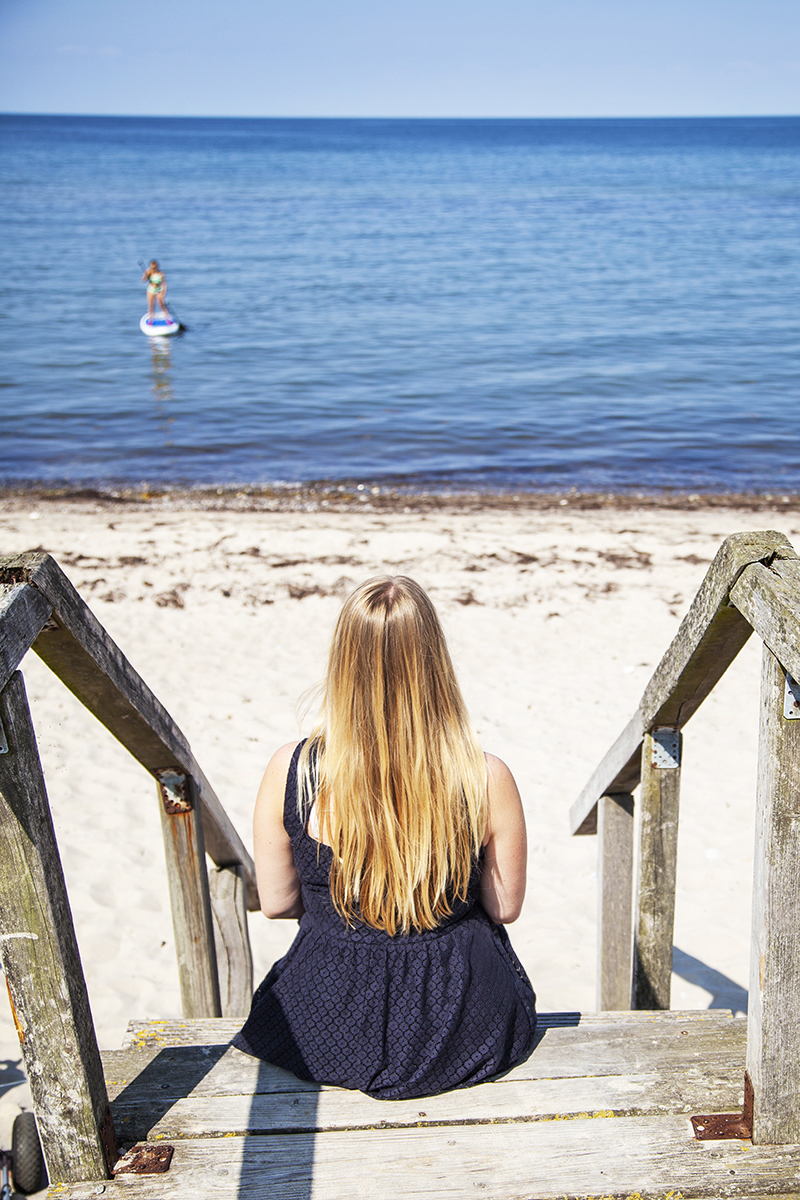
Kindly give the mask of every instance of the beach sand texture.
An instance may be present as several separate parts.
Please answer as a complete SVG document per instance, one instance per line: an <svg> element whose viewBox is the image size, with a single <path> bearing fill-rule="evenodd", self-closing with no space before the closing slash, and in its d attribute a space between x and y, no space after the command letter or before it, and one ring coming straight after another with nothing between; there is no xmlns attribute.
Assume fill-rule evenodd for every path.
<svg viewBox="0 0 800 1200"><path fill-rule="evenodd" d="M567 809L629 717L723 538L736 531L773 528L800 540L800 516L791 512L623 510L580 512L573 509L428 513L199 511L181 507L20 500L0 513L0 553L44 548L53 554L86 601L189 738L196 756L248 846L254 795L270 753L310 727L296 716L298 698L321 679L331 630L342 599L354 584L381 572L410 574L429 590L442 616L465 694L483 745L507 761L516 776L526 807L530 842L528 894L523 914L509 933L535 986L541 1010L592 1010L595 1006L596 838L569 838ZM179 994L155 785L152 780L32 653L23 664L100 1045L117 1048L129 1018L179 1016ZM685 731L672 1006L746 1008L760 648L755 636ZM257 982L290 942L297 925L249 915ZM13 1083L20 1054L6 1005L0 1006L0 1056L6 1060L5 1084ZM25 1086L7 1086L0 1096L0 1140L7 1145L11 1118L28 1100Z"/></svg>

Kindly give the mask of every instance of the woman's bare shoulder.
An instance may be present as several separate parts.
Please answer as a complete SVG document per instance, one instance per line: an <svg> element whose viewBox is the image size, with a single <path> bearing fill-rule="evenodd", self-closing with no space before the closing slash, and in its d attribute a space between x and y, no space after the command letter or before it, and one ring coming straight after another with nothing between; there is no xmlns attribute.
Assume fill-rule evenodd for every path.
<svg viewBox="0 0 800 1200"><path fill-rule="evenodd" d="M519 791L512 772L503 760L494 755L486 753L487 771L487 795L489 810L489 828L495 828L509 818L517 819L522 807Z"/></svg>
<svg viewBox="0 0 800 1200"><path fill-rule="evenodd" d="M285 744L276 751L270 760L269 765L276 764L276 766L280 766L285 763L288 769L292 757L300 742L298 739Z"/></svg>
<svg viewBox="0 0 800 1200"><path fill-rule="evenodd" d="M510 769L503 760L493 754L485 753L485 757L487 765L487 790L490 802L493 800L518 799L519 794L516 782Z"/></svg>
<svg viewBox="0 0 800 1200"><path fill-rule="evenodd" d="M486 760L489 777L499 782L505 780L509 779L513 780L513 776L509 768L505 762L497 756L488 752L484 752L484 756Z"/></svg>
<svg viewBox="0 0 800 1200"><path fill-rule="evenodd" d="M276 806L281 802L292 758L299 742L295 741L286 744L278 749L272 756L268 763L259 788L258 798L260 802L269 803L270 798Z"/></svg>

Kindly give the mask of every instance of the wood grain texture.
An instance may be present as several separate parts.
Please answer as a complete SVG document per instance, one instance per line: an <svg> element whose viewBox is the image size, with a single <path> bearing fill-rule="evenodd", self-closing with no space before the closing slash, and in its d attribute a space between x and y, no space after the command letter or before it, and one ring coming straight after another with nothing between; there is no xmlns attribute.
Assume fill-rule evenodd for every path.
<svg viewBox="0 0 800 1200"><path fill-rule="evenodd" d="M759 1143L800 1143L800 886L800 721L783 718L785 672L767 645L763 655L760 734L753 889L750 994L748 1018L748 1069L754 1088L753 1139Z"/></svg>
<svg viewBox="0 0 800 1200"><path fill-rule="evenodd" d="M172 1166L165 1176L120 1177L107 1187L106 1197L136 1196L145 1200L253 1200L394 1200L401 1196L421 1200L474 1200L476 1195L493 1200L663 1200L790 1195L800 1190L800 1148L778 1150L739 1142L700 1143L695 1140L687 1116L660 1116L582 1119L478 1126L375 1130L178 1141ZM73 1187L51 1194L62 1200L96 1200L90 1188Z"/></svg>
<svg viewBox="0 0 800 1200"><path fill-rule="evenodd" d="M621 1028L628 1032L644 1031L643 1036L656 1036L659 1030L672 1030L688 1025L699 1026L719 1032L737 1026L737 1021L727 1009L696 1010L580 1012L576 1011L540 1012L537 1016L537 1027L540 1032L558 1030L580 1031L594 1038L596 1030L601 1030L603 1038L612 1030ZM227 1044L242 1027L241 1019L225 1019L148 1018L130 1020L123 1042L123 1050L181 1046L210 1046Z"/></svg>
<svg viewBox="0 0 800 1200"><path fill-rule="evenodd" d="M745 1066L746 1020L720 1011L683 1012L652 1013L558 1014L572 1023L557 1023L553 1013L540 1019L536 1046L529 1058L503 1077L507 1081L587 1076L628 1075L651 1071L653 1062L665 1070L701 1067L717 1078L737 1078L740 1090ZM242 1022L216 1021L170 1022L170 1032L159 1021L136 1026L131 1047L102 1053L110 1094L115 1097L147 1068L137 1089L145 1086L175 1097L188 1094L291 1093L320 1090L318 1086L236 1050L227 1044ZM475 1089L463 1092L466 1116Z"/></svg>
<svg viewBox="0 0 800 1200"><path fill-rule="evenodd" d="M598 827L597 802L602 795L615 793L624 794L632 792L639 782L643 727L641 713L637 711L593 773L570 812L570 829L574 836L596 835Z"/></svg>
<svg viewBox="0 0 800 1200"><path fill-rule="evenodd" d="M742 572L752 563L772 564L798 559L795 551L784 535L774 531L734 534L723 542L677 633L646 687L636 713L595 771L570 811L570 827L573 834L596 833L596 805L601 795L633 790L638 782L642 738L645 731L656 725L684 726L719 680L750 636L752 626L737 608L731 608L728 603L731 591Z"/></svg>
<svg viewBox="0 0 800 1200"><path fill-rule="evenodd" d="M600 1010L625 1010L631 1008L632 970L633 855L634 811L633 795L628 794L603 796L598 803L598 894L597 1005Z"/></svg>
<svg viewBox="0 0 800 1200"><path fill-rule="evenodd" d="M527 1062L496 1082L413 1101L381 1102L350 1090L312 1085L224 1045L240 1024L229 1019L132 1023L130 1037L141 1047L103 1054L116 1117L125 1137L175 1145L173 1164L167 1176L117 1179L108 1194L164 1200L207 1197L343 1200L353 1197L470 1197L486 1191L502 1200L670 1197L788 1196L800 1177L800 1149L754 1149L747 1143L697 1143L687 1118L692 1112L734 1110L741 1097L746 1022L719 1011L666 1012L554 1013L542 1015L542 1039ZM65 1200L90 1200L91 1191L73 1188L51 1192ZM181 1043L167 1046L153 1044L154 1038ZM201 1037L216 1044L186 1044Z"/></svg>
<svg viewBox="0 0 800 1200"><path fill-rule="evenodd" d="M222 1016L217 967L214 932L203 841L203 827L197 807L187 812L169 814L160 801L160 810L183 1013L188 1017L217 1017ZM192 780L186 780L193 795Z"/></svg>
<svg viewBox="0 0 800 1200"><path fill-rule="evenodd" d="M42 595L28 583L6 585L0 584L0 692L5 686L50 617L51 607Z"/></svg>
<svg viewBox="0 0 800 1200"><path fill-rule="evenodd" d="M638 887L634 925L633 979L633 1007L637 1009L670 1009L680 787L680 767L662 768L655 764L653 735L648 732L644 736L640 803L641 817L639 856Z"/></svg>
<svg viewBox="0 0 800 1200"><path fill-rule="evenodd" d="M246 881L241 867L212 868L209 874L209 885L215 942L222 1016L232 1018L244 1018L249 1014L253 993L253 966L247 919L246 898Z"/></svg>
<svg viewBox="0 0 800 1200"><path fill-rule="evenodd" d="M16 1017L20 1042L50 1179L106 1179L113 1150L113 1135L107 1095L71 913L22 676L16 672L0 695L0 715L10 747L0 758L0 954Z"/></svg>
<svg viewBox="0 0 800 1200"><path fill-rule="evenodd" d="M89 710L104 724L142 765L151 772L173 768L194 778L202 805L205 844L208 854L218 866L241 863L246 870L248 907L255 912L259 907L253 861L197 762L183 733L115 644L50 555L38 552L0 558L0 583L9 586L25 582L39 592L58 617L58 628L44 630L33 643L33 649Z"/></svg>
<svg viewBox="0 0 800 1200"><path fill-rule="evenodd" d="M794 678L800 678L800 574L796 563L787 564L781 573L761 564L754 564L746 569L731 592L731 601L749 622L765 643Z"/></svg>
<svg viewBox="0 0 800 1200"><path fill-rule="evenodd" d="M723 1079L709 1078L703 1069L667 1070L656 1067L651 1073L526 1081L500 1081L470 1089L468 1103L459 1091L422 1099L387 1102L373 1099L357 1091L333 1090L298 1093L242 1093L223 1096L193 1094L187 1097L171 1098L153 1096L136 1100L121 1097L112 1104L115 1123L121 1139L142 1141L171 1141L199 1137L315 1132L379 1128L522 1122L568 1119L580 1116L618 1116L734 1111L741 1103L741 1073Z"/></svg>

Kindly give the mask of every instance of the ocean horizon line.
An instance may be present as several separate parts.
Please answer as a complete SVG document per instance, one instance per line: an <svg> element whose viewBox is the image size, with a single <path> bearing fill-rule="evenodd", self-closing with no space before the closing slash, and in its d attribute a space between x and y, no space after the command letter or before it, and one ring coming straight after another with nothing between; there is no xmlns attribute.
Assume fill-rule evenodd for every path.
<svg viewBox="0 0 800 1200"><path fill-rule="evenodd" d="M9 109L0 111L0 118L17 117L56 119L207 121L332 121L485 122L489 123L510 122L575 122L726 121L760 121L800 119L800 112L703 114L699 113L637 114L566 114L552 115L418 114L412 115L396 114L186 114L59 112L36 112Z"/></svg>

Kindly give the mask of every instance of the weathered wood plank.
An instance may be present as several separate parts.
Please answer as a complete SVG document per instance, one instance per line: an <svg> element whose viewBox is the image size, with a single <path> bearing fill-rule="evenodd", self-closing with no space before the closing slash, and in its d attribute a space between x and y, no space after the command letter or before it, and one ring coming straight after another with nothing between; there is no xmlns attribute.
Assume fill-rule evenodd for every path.
<svg viewBox="0 0 800 1200"><path fill-rule="evenodd" d="M0 582L8 586L25 582L40 592L57 616L57 627L45 629L33 643L33 649L76 696L151 774L161 769L176 769L194 778L201 799L206 851L218 866L242 863L247 873L248 907L256 911L259 906L253 861L194 757L186 738L101 625L50 555L39 552L0 557Z"/></svg>
<svg viewBox="0 0 800 1200"><path fill-rule="evenodd" d="M0 718L6 734L8 751L0 755L0 950L50 1178L69 1180L106 1178L114 1158L114 1132L77 943L39 757L21 675L16 672L0 695Z"/></svg>
<svg viewBox="0 0 800 1200"><path fill-rule="evenodd" d="M787 563L781 572L757 563L745 569L731 593L731 601L749 622L765 643L794 678L800 678L800 574L795 563ZM780 569L781 563L774 566Z"/></svg>
<svg viewBox="0 0 800 1200"><path fill-rule="evenodd" d="M775 531L732 534L723 541L676 635L644 690L640 707L646 719L646 726L675 724L682 727L718 682L750 635L727 604L731 589L747 566L756 562L772 562L779 559L796 560L798 555L784 534Z"/></svg>
<svg viewBox="0 0 800 1200"><path fill-rule="evenodd" d="M626 794L601 797L598 806L598 920L597 1003L600 1010L628 1010L631 1004L632 970L633 841L634 823L633 796Z"/></svg>
<svg viewBox="0 0 800 1200"><path fill-rule="evenodd" d="M192 754L189 772L194 780L202 806L202 816L206 853L218 867L241 865L245 871L247 909L251 911L260 911L260 902L258 894L254 863L232 822L198 763Z"/></svg>
<svg viewBox="0 0 800 1200"><path fill-rule="evenodd" d="M516 1124L304 1134L178 1141L170 1172L161 1176L120 1177L107 1187L106 1198L135 1195L143 1200L261 1200L266 1194L273 1200L396 1200L399 1196L423 1200L473 1200L477 1193L488 1200L584 1200L588 1197L646 1200L740 1197L788 1196L800 1190L800 1148L753 1147L749 1142L696 1142L687 1116L577 1119ZM59 1200L96 1200L90 1187L72 1187L50 1193Z"/></svg>
<svg viewBox="0 0 800 1200"><path fill-rule="evenodd" d="M650 1019L651 1014L634 1014L645 1019L630 1021L587 1021L585 1025L542 1025L538 1043L529 1058L502 1078L504 1082L545 1079L638 1074L657 1070L677 1072L703 1069L710 1079L736 1078L740 1092L745 1065L746 1020L717 1012L671 1014L668 1021ZM186 1095L220 1095L317 1092L320 1086L300 1080L290 1073L252 1058L219 1041L206 1045L146 1045L141 1048L102 1052L110 1096L117 1098L125 1091L130 1102L154 1094L170 1101ZM476 1089L460 1092L467 1113ZM233 1035L235 1023L219 1021ZM341 1091L325 1086L321 1090Z"/></svg>
<svg viewBox="0 0 800 1200"><path fill-rule="evenodd" d="M222 1015L208 879L205 862L202 823L195 803L196 795L192 780L176 772L160 772L159 788L160 810L183 1013L188 1017L218 1017Z"/></svg>
<svg viewBox="0 0 800 1200"><path fill-rule="evenodd" d="M253 993L253 965L247 920L246 897L246 881L241 867L224 867L210 870L209 881L222 1013L226 1017L246 1017L250 1009Z"/></svg>
<svg viewBox="0 0 800 1200"><path fill-rule="evenodd" d="M111 1107L120 1139L150 1141L250 1134L257 1135L436 1125L456 1125L551 1120L588 1116L623 1116L732 1111L742 1104L742 1072L718 1078L695 1067L678 1070L659 1070L639 1074L526 1081L500 1081L471 1089L406 1101L379 1101L355 1091L333 1090L299 1093L245 1093L224 1096L195 1094L170 1100L154 1093L151 1098L128 1101L123 1094Z"/></svg>
<svg viewBox="0 0 800 1200"><path fill-rule="evenodd" d="M326 1094L335 1097L326 1108L331 1120L340 1096L352 1098L342 1102L343 1123L357 1110L368 1125L383 1102L331 1086L309 1084L269 1064L250 1061L232 1048L219 1048L205 1057L199 1048L173 1048L161 1051L103 1052L109 1094L116 1105L114 1112L140 1111L155 1119L182 1099L217 1101L229 1096L267 1096L274 1104L276 1113L293 1104L296 1096ZM736 1045L730 1037L724 1050L715 1043L711 1056L668 1043L647 1053L632 1053L618 1042L609 1048L613 1063L603 1057L602 1048L579 1045L573 1069L563 1056L572 1048L567 1044L548 1046L541 1062L534 1059L498 1081L448 1095L458 1098L447 1111L465 1121L485 1120L499 1093L493 1091L501 1084L525 1087L558 1081L564 1086L560 1106L575 1104L579 1112L586 1105L571 1098L570 1084L583 1079L606 1080L605 1086L613 1090L615 1079L669 1079L672 1097L681 1097L682 1080L706 1100L697 1100L701 1112L703 1103L714 1104L708 1097L723 1092L727 1098L720 1103L741 1106L746 1049L744 1031L737 1031ZM443 1114L438 1096L436 1105L415 1104L408 1111L415 1122L423 1108L433 1121ZM621 1071L619 1059L640 1060ZM531 1098L517 1116L523 1116L534 1102Z"/></svg>
<svg viewBox="0 0 800 1200"><path fill-rule="evenodd" d="M46 599L29 584L20 583L9 585L0 585L0 691L3 690L24 656L50 617L51 608Z"/></svg>
<svg viewBox="0 0 800 1200"><path fill-rule="evenodd" d="M774 531L734 534L723 542L677 633L645 689L636 714L595 771L570 811L570 827L573 834L596 833L596 806L600 795L632 791L638 782L640 745L644 732L656 725L684 726L719 680L750 636L751 626L738 610L728 605L731 589L747 566L753 563L771 563L778 560L796 560L797 555L784 535Z"/></svg>
<svg viewBox="0 0 800 1200"><path fill-rule="evenodd" d="M537 1019L539 1032L565 1029L571 1032L579 1030L592 1036L598 1031L601 1038L615 1029L621 1028L639 1037L638 1031L645 1030L644 1036L656 1036L659 1030L667 1029L671 1033L674 1027L694 1025L716 1030L736 1027L737 1021L728 1009L693 1010L593 1012L539 1012ZM214 1019L150 1018L130 1021L123 1042L123 1050L133 1050L174 1046L204 1046L227 1045L242 1026L241 1019L218 1018Z"/></svg>
<svg viewBox="0 0 800 1200"><path fill-rule="evenodd" d="M600 796L613 793L630 794L639 783L643 726L641 714L637 711L593 773L577 801L573 804L570 814L571 834L580 836L596 834L598 826L597 805ZM592 802L587 801L590 796L595 798Z"/></svg>
<svg viewBox="0 0 800 1200"><path fill-rule="evenodd" d="M191 753L187 742L167 712L133 668L49 554L32 553L0 558L0 579L4 582L25 580L45 597L57 616L59 628L46 631L33 648L75 694L148 770L180 765L178 761Z"/></svg>
<svg viewBox="0 0 800 1200"><path fill-rule="evenodd" d="M771 650L765 645L763 657L752 919L750 998L748 1017L748 1069L754 1088L753 1140L759 1143L800 1143L800 878L800 720L784 718L785 672Z"/></svg>
<svg viewBox="0 0 800 1200"><path fill-rule="evenodd" d="M640 802L641 818L639 860L639 882L634 926L633 1007L646 1010L670 1009L680 784L681 733L666 727L645 734L642 759L642 778ZM672 761L671 766L659 766L660 736L662 732L675 741L675 758L662 754L662 761Z"/></svg>

